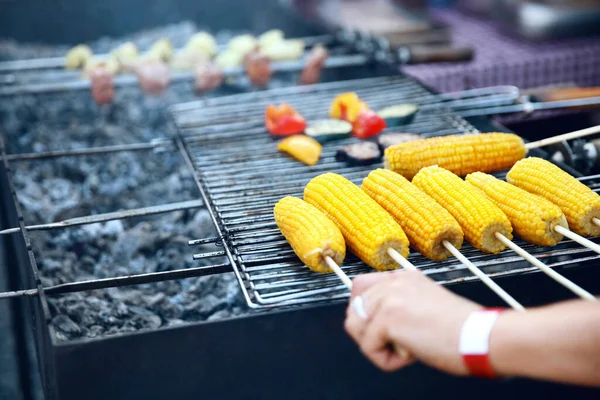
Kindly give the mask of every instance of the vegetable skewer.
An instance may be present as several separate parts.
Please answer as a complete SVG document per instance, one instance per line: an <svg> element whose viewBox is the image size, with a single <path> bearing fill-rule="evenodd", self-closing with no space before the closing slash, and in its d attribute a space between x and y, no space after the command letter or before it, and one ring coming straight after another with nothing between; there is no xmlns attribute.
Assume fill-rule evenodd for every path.
<svg viewBox="0 0 600 400"><path fill-rule="evenodd" d="M401 176L387 170L379 169L370 173L363 182L362 189L390 213L405 230L412 244L417 250L430 259L439 260L453 255L495 293L515 309L524 309L521 305L511 296L494 282L477 267L461 254L458 249L462 246L463 238L463 232L459 224L448 211L416 186ZM389 255L400 263L401 259L397 259L394 253Z"/></svg>

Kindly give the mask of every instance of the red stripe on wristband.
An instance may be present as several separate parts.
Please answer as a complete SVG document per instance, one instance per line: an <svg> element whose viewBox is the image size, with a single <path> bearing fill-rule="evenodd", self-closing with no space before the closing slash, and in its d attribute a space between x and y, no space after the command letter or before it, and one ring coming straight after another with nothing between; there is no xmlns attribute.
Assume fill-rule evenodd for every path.
<svg viewBox="0 0 600 400"><path fill-rule="evenodd" d="M462 325L459 348L460 353L467 368L472 376L492 379L497 377L494 371L489 358L489 336L498 316L505 309L499 308L487 308L473 312Z"/></svg>

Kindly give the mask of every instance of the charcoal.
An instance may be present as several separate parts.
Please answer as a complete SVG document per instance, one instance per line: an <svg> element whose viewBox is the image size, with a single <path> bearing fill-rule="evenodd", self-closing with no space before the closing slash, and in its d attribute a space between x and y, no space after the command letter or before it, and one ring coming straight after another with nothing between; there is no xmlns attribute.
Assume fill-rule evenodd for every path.
<svg viewBox="0 0 600 400"><path fill-rule="evenodd" d="M81 328L66 315L58 315L52 319L53 325L60 331L66 335L73 334L77 334L81 332Z"/></svg>
<svg viewBox="0 0 600 400"><path fill-rule="evenodd" d="M154 150L79 156L68 156L26 161L11 161L12 176L26 224L42 224L78 217L201 198L193 178L176 146L168 145ZM42 284L47 287L64 283L184 269L225 262L224 258L192 260L193 253L220 250L215 246L188 247L188 240L216 236L211 219L204 208L145 217L131 218L54 230L30 232L32 248L40 271ZM101 107L96 106L88 90L0 97L0 122L8 153L42 152L150 142L156 140L170 141L172 134L165 111L168 105L197 99L189 82L174 82L161 96L146 96L136 86L118 87L113 104ZM249 312L234 274L219 275L48 296L54 330L58 341L98 337L235 316ZM160 37L168 36L178 48L198 29L192 23L181 23L138 33L125 38L104 38L89 44L95 53L105 52L130 39L143 49ZM0 57L63 56L70 46L49 47L0 41ZM219 96L249 89L246 78L203 97ZM295 75L273 79L268 87L282 87L296 81ZM234 32L224 32L216 35L220 42L226 42ZM36 71L23 79L40 79Z"/></svg>

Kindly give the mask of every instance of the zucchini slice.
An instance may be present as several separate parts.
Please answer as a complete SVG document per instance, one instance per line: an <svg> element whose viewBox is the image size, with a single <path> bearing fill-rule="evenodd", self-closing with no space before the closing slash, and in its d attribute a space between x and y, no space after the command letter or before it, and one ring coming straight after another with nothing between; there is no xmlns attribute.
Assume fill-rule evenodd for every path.
<svg viewBox="0 0 600 400"><path fill-rule="evenodd" d="M413 104L400 104L398 105L390 106L378 111L378 115L384 119L389 127L396 126L405 125L410 124L413 120L418 110L417 106Z"/></svg>
<svg viewBox="0 0 600 400"><path fill-rule="evenodd" d="M329 141L343 139L351 136L352 129L352 125L346 121L334 119L326 119L322 120L319 120L309 124L309 125L305 130L305 134L313 138L319 142L324 143Z"/></svg>

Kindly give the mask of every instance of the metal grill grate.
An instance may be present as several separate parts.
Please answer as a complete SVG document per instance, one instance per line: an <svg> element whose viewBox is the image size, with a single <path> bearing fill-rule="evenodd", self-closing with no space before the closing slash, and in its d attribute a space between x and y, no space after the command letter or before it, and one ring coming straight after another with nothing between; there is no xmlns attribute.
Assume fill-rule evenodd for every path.
<svg viewBox="0 0 600 400"><path fill-rule="evenodd" d="M266 104L288 102L304 115L314 119L327 117L329 103L341 91L354 91L374 109L402 102L418 103L422 106L414 121L401 129L427 136L478 132L473 126L447 108L447 97L432 94L410 79L397 76L329 83L306 87L279 89L258 93L250 93L182 104L171 107L173 118L196 170L197 176L220 230L224 244L250 307L261 308L307 303L347 297L348 293L335 275L323 275L314 273L301 264L277 228L272 215L273 206L284 195L302 196L304 185L315 176L330 170L342 174L357 184L373 169L381 166L349 167L335 161L336 148L356 140L351 139L324 145L321 161L315 167L307 167L277 151L275 143L263 127L263 115ZM463 253L492 277L529 272L536 270L509 250L497 255L487 255L465 245ZM519 244L553 267L597 260L600 256L568 240L553 248L541 248L525 243ZM414 252L408 259L430 276L441 283L450 283L477 279L453 258L442 262L433 262ZM370 271L368 267L351 254L342 267L350 277ZM590 185L597 176L585 178Z"/></svg>

